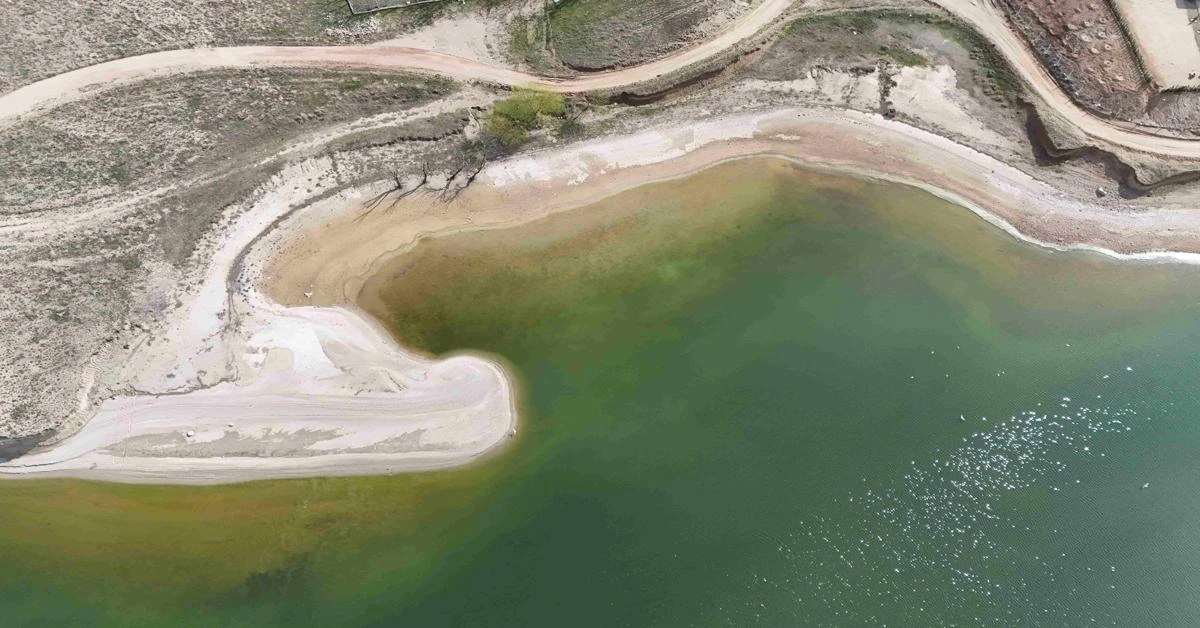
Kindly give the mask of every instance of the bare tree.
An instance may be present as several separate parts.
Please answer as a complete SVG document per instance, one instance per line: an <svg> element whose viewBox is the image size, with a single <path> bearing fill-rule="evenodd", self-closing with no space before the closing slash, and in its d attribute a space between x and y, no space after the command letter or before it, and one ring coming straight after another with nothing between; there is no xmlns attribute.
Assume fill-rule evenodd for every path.
<svg viewBox="0 0 1200 628"><path fill-rule="evenodd" d="M447 198L445 190L443 193L443 201L450 202L454 200L474 182L477 177L483 170L487 162L484 160L478 160L473 164L473 169L465 179L462 184L454 188ZM446 191L450 190L449 183ZM464 161L464 168L466 163Z"/></svg>
<svg viewBox="0 0 1200 628"><path fill-rule="evenodd" d="M399 201L413 194L427 185L429 177L428 162L422 162L422 178L416 185L405 191L403 179L398 171L394 171L392 176L394 183L393 187L388 189L372 198L367 204L367 211L356 218L355 222L362 221L375 211L390 195L397 194L388 205L389 210L395 206Z"/></svg>

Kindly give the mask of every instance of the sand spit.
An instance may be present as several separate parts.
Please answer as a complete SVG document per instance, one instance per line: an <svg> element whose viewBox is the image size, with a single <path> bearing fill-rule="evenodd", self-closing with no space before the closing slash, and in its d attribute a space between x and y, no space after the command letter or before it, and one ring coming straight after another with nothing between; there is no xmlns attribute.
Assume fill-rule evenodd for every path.
<svg viewBox="0 0 1200 628"><path fill-rule="evenodd" d="M362 317L338 308L269 308L259 312L244 355L248 364L259 369L247 384L226 383L186 394L119 398L103 404L98 414L77 434L48 451L26 456L0 467L2 474L81 477L128 482L206 484L268 478L376 474L464 465L502 442L515 430L512 390L502 369L487 360L464 355L435 363L409 355Z"/></svg>
<svg viewBox="0 0 1200 628"><path fill-rule="evenodd" d="M119 372L96 374L118 388L145 392L104 400L82 430L51 446L0 465L0 477L68 476L129 482L203 484L274 478L398 472L466 464L507 441L517 430L513 388L502 367L493 361L466 355L436 362L404 351L375 323L352 308L281 307L262 297L252 263L242 264L245 255L279 218L336 185L329 157L308 160L283 169L261 197L222 229L205 277L186 295L175 319L155 342L140 345Z"/></svg>
<svg viewBox="0 0 1200 628"><path fill-rule="evenodd" d="M757 155L787 158L811 167L913 184L967 207L1014 236L1055 248L1086 248L1123 256L1200 262L1200 220L1195 213L1151 209L1125 213L1063 193L1017 169L950 140L877 115L822 108L787 108L674 124L514 158L488 166L471 188L449 203L435 193L410 197L396 205L368 209L362 201L381 190L370 188L333 194L310 206L305 195L334 189L328 159L317 158L288 168L269 191L225 229L210 271L164 341L141 349L119 378L140 390L177 392L110 399L81 431L49 449L0 465L0 476L69 476L131 482L212 483L288 477L399 472L465 464L506 442L516 429L513 386L501 366L479 356L459 356L438 363L403 350L356 306L363 283L380 263L406 250L422 237L515 225L586 204L648 182L688 175L723 161ZM192 389L178 391L178 381L201 382Z"/></svg>

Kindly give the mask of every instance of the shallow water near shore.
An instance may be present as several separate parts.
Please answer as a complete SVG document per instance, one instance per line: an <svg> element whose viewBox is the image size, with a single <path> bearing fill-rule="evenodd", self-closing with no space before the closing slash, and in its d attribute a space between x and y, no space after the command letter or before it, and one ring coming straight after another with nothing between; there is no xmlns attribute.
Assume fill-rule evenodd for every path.
<svg viewBox="0 0 1200 628"><path fill-rule="evenodd" d="M389 477L319 479L205 488L120 486L68 481L0 482L0 614L8 625L85 622L112 625L766 625L1113 624L1196 625L1200 579L1200 403L1193 391L1200 372L1200 268L1115 262L1090 253L1051 253L1016 241L967 212L915 189L808 172L781 160L758 158L723 164L691 177L632 190L594 206L515 228L429 240L385 267L365 288L362 302L407 344L435 354L471 349L503 356L522 380L522 434L501 453L467 470Z"/></svg>

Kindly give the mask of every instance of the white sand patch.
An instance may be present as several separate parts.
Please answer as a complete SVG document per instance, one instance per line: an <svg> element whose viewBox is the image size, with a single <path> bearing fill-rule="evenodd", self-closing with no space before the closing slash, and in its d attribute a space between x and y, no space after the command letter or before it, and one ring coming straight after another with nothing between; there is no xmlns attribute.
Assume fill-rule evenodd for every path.
<svg viewBox="0 0 1200 628"><path fill-rule="evenodd" d="M228 280L241 253L278 218L313 196L334 187L337 183L328 158L319 158L290 165L275 177L273 186L245 212L235 218L211 261L202 283L180 313L182 321L172 333L170 342L144 345L132 358L126 377L137 389L153 393L171 392L196 386L200 379L200 371L223 372L229 367L228 358L219 348L229 315Z"/></svg>
<svg viewBox="0 0 1200 628"><path fill-rule="evenodd" d="M950 65L941 65L930 68L924 67L904 67L892 78L896 83L890 94L892 100L897 111L920 118L941 128L961 133L982 144L994 146L1004 146L1007 140L993 131L977 117L962 108L958 103L972 102L972 98L958 87L956 73Z"/></svg>
<svg viewBox="0 0 1200 628"><path fill-rule="evenodd" d="M874 110L878 108L879 90L879 77L877 72L863 75L856 75L845 72L835 72L812 69L807 77L789 81L748 80L739 84L739 89L749 92L761 92L803 97L814 102L832 105L839 105L859 110Z"/></svg>
<svg viewBox="0 0 1200 628"><path fill-rule="evenodd" d="M506 40L494 36L489 29L491 22L486 16L472 13L459 15L439 20L415 32L396 38L384 41L375 45L384 46L420 48L482 62L500 64L504 62L502 57L494 53L495 48L507 45Z"/></svg>
<svg viewBox="0 0 1200 628"><path fill-rule="evenodd" d="M544 152L491 164L479 176L489 185L500 187L564 180L570 185L577 185L592 176L605 174L611 171L659 163L682 156L711 142L753 137L756 131L755 120L764 114L754 114L739 119L740 124L730 124L727 119L700 121L690 126L651 130L630 136L589 141L561 150Z"/></svg>
<svg viewBox="0 0 1200 628"><path fill-rule="evenodd" d="M123 397L103 403L98 414L78 433L50 450L0 465L0 474L80 475L105 479L193 484L308 475L379 473L457 465L476 458L506 440L514 429L513 395L505 373L494 363L466 355L434 363L405 353L371 323L352 311L340 308L276 308L258 313L249 344L289 352L294 360L275 369L270 363L256 369L248 365L241 381L180 395ZM353 390L354 369L376 369L402 385L394 392ZM219 445L230 438L236 448L278 449L279 455L257 454L252 457L225 454ZM146 451L145 439L157 439ZM408 378L413 371L429 377Z"/></svg>

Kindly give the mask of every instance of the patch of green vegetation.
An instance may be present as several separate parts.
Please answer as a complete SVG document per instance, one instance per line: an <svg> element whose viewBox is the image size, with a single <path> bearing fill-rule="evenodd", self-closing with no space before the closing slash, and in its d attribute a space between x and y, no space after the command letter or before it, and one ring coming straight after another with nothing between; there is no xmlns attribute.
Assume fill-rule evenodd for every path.
<svg viewBox="0 0 1200 628"><path fill-rule="evenodd" d="M33 409L29 403L23 403L13 406L9 413L11 422L18 424L31 414Z"/></svg>
<svg viewBox="0 0 1200 628"><path fill-rule="evenodd" d="M528 131L513 121L502 116L493 116L488 120L487 129L499 142L503 146L509 148L517 146L527 140L528 136Z"/></svg>
<svg viewBox="0 0 1200 628"><path fill-rule="evenodd" d="M560 117L564 115L566 110L565 98L559 94L539 90L517 89L512 97L499 102L495 105L493 113L509 118L528 128L533 128L545 120L545 117Z"/></svg>
<svg viewBox="0 0 1200 628"><path fill-rule="evenodd" d="M965 49L974 61L983 68L985 86L992 95L1010 96L1020 92L1021 84L1002 55L997 51L987 39L969 27L956 21L939 16L904 11L882 10L870 13L877 19L899 24L925 25L936 30L946 39L956 43Z"/></svg>
<svg viewBox="0 0 1200 628"><path fill-rule="evenodd" d="M585 129L583 124L578 121L578 116L571 116L563 119L557 131L559 137L569 139L583 137Z"/></svg>
<svg viewBox="0 0 1200 628"><path fill-rule="evenodd" d="M518 60L528 63L533 56L535 49L534 37L530 32L530 23L527 19L517 18L509 26L509 50L512 57Z"/></svg>
<svg viewBox="0 0 1200 628"><path fill-rule="evenodd" d="M594 25L606 23L629 9L629 3L618 0L566 0L555 5L550 9L550 22L555 33L565 39L576 40L590 40Z"/></svg>
<svg viewBox="0 0 1200 628"><path fill-rule="evenodd" d="M345 0L301 0L294 5L297 19L294 27L290 24L273 25L267 31L269 36L282 39L287 39L297 34L304 36L312 36L320 34L324 29L332 27L351 27L358 22L358 18L352 14Z"/></svg>
<svg viewBox="0 0 1200 628"><path fill-rule="evenodd" d="M514 148L527 141L530 132L548 126L551 121L563 118L567 111L566 100L562 95L540 90L524 89L515 89L511 97L496 103L487 121L486 128L506 150Z"/></svg>
<svg viewBox="0 0 1200 628"><path fill-rule="evenodd" d="M957 43L967 50L973 60L980 64L984 70L986 87L992 95L1007 97L1019 94L1022 90L1021 83L1004 58L987 39L975 31L959 23L939 17L925 17L921 21L938 30L947 39Z"/></svg>
<svg viewBox="0 0 1200 628"><path fill-rule="evenodd" d="M885 46L879 46L879 52L880 54L891 59L902 66L911 67L916 67L928 65L928 60L923 56L911 50Z"/></svg>
<svg viewBox="0 0 1200 628"><path fill-rule="evenodd" d="M860 33L866 33L874 30L877 26L874 16L883 12L852 12L806 17L795 20L785 29L788 35L795 34L812 28L821 27L839 28L856 31Z"/></svg>
<svg viewBox="0 0 1200 628"><path fill-rule="evenodd" d="M554 61L548 45L548 28L545 16L539 15L531 17L514 19L509 26L509 55L514 61L526 65L535 70L545 71L555 70L558 66Z"/></svg>
<svg viewBox="0 0 1200 628"><path fill-rule="evenodd" d="M559 61L576 70L593 71L643 62L676 46L698 26L729 4L728 0L559 0L546 12L548 38Z"/></svg>
<svg viewBox="0 0 1200 628"><path fill-rule="evenodd" d="M526 21L521 19L515 19L509 26L509 49L511 54L517 58L524 59L528 57L532 50L533 44Z"/></svg>
<svg viewBox="0 0 1200 628"><path fill-rule="evenodd" d="M354 77L342 81L338 86L339 91L344 92L355 91L364 87L368 83L360 77Z"/></svg>
<svg viewBox="0 0 1200 628"><path fill-rule="evenodd" d="M123 185L129 183L134 177L133 171L143 165L131 153L128 147L123 142L113 145L107 159L108 164L106 182L114 184Z"/></svg>

